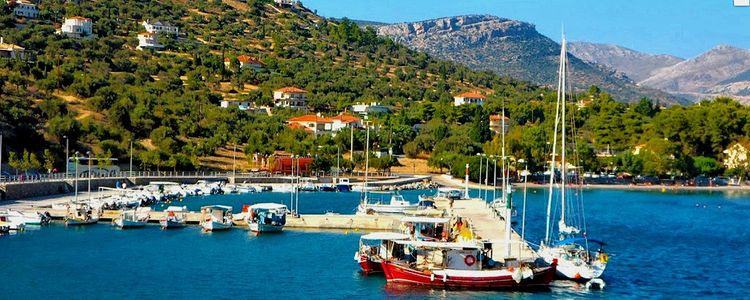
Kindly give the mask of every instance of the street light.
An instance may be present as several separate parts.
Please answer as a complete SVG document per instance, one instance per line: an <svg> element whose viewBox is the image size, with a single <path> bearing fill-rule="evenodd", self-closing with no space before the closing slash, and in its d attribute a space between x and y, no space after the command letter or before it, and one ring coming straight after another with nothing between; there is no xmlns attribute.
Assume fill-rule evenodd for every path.
<svg viewBox="0 0 750 300"><path fill-rule="evenodd" d="M66 169L65 177L67 178L69 174L69 163L70 159L69 154L69 139L67 135L65 135L62 137L66 139L66 162L65 171Z"/></svg>
<svg viewBox="0 0 750 300"><path fill-rule="evenodd" d="M479 170L478 174L479 172L478 184L479 182L478 198L481 198L482 190L482 180L481 182L482 176L482 154L480 153L475 154L480 157Z"/></svg>

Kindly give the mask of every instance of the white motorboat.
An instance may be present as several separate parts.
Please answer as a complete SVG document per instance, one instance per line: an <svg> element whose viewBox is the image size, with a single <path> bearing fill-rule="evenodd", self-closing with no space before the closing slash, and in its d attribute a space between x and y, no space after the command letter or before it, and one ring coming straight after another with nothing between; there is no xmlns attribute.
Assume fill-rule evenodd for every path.
<svg viewBox="0 0 750 300"><path fill-rule="evenodd" d="M286 222L286 216L288 209L286 205L274 203L259 203L249 207L247 214L245 215L245 219L251 231L260 233L267 232L281 232Z"/></svg>
<svg viewBox="0 0 750 300"><path fill-rule="evenodd" d="M160 219L160 224L162 229L183 228L186 224L186 215L188 211L185 206L180 207L178 206L170 206L165 210L166 214L164 218Z"/></svg>
<svg viewBox="0 0 750 300"><path fill-rule="evenodd" d="M232 227L233 221L232 211L232 207L228 206L218 205L214 205L210 206L205 206L201 208L201 213L200 224L204 231L209 231L227 230Z"/></svg>
<svg viewBox="0 0 750 300"><path fill-rule="evenodd" d="M420 207L416 204L413 204L406 200L402 195L398 194L393 194L390 199L389 204L375 203L370 203L364 202L359 204L357 208L357 214L363 215L364 214L401 214L408 210L414 210Z"/></svg>
<svg viewBox="0 0 750 300"><path fill-rule="evenodd" d="M130 209L125 209L120 212L120 216L112 221L114 225L123 229L132 228L137 228L146 226L150 216L148 212L150 210Z"/></svg>
<svg viewBox="0 0 750 300"><path fill-rule="evenodd" d="M25 224L22 220L16 219L11 219L8 215L7 213L0 213L0 231L4 232L11 231L21 231L25 229Z"/></svg>
<svg viewBox="0 0 750 300"><path fill-rule="evenodd" d="M36 213L30 214L32 213L22 213L22 212L9 209L2 213L3 214L7 215L11 223L21 223L25 225L41 225L49 220L43 217L43 215Z"/></svg>

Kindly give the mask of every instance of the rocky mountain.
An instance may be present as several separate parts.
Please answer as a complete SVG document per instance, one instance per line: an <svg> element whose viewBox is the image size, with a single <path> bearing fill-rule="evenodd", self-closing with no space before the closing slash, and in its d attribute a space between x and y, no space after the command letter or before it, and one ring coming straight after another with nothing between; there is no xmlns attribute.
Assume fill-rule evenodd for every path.
<svg viewBox="0 0 750 300"><path fill-rule="evenodd" d="M671 66L653 71L651 76L641 81L640 85L656 88L675 94L697 100L719 96L729 96L734 97L744 103L750 103L750 50L724 45L720 45L698 56Z"/></svg>
<svg viewBox="0 0 750 300"><path fill-rule="evenodd" d="M386 25L374 25L380 35L388 36L412 49L425 52L436 57L459 62L475 69L489 70L505 75L545 85L552 86L556 85L560 45L549 38L537 32L534 24L487 15L466 15L417 22ZM577 88L583 89L596 85L614 95L617 99L630 102L646 96L669 103L680 102L676 97L653 89L641 87L629 78L621 73L606 69L571 55L570 59L572 75L570 81Z"/></svg>
<svg viewBox="0 0 750 300"><path fill-rule="evenodd" d="M611 44L601 44L585 42L573 42L569 44L569 52L579 58L587 62L599 64L623 73L630 78L637 82L644 80L652 76L653 72L659 69L672 66L685 60L675 56L663 54L655 55L640 52L620 46Z"/></svg>

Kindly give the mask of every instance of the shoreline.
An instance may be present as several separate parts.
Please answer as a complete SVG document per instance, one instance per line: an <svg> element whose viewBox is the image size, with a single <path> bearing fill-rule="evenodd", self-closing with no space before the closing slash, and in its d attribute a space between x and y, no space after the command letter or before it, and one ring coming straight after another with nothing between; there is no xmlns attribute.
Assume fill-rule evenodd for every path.
<svg viewBox="0 0 750 300"><path fill-rule="evenodd" d="M724 192L731 192L735 191L746 192L750 192L750 186L692 186L670 185L636 185L632 184L628 185L608 184L584 184L582 189L591 190L611 190L634 191L660 191L664 192L669 191L698 191L703 192L707 191ZM462 189L466 188L463 180L445 175L432 175L433 181L445 186ZM470 182L468 187L471 189L492 190L494 186ZM548 184L529 183L527 183L528 188L538 189L550 187ZM517 183L510 183L515 188L521 188L525 185L522 181ZM580 185L569 185L572 187L577 187Z"/></svg>

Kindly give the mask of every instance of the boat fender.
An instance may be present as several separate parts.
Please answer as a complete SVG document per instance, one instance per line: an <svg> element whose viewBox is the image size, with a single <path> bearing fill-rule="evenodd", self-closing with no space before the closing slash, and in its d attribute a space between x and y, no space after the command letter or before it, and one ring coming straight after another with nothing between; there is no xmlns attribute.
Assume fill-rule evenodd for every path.
<svg viewBox="0 0 750 300"><path fill-rule="evenodd" d="M467 255L464 260L464 261L467 266L471 266L475 264L476 262L476 258L472 255Z"/></svg>
<svg viewBox="0 0 750 300"><path fill-rule="evenodd" d="M601 263L607 263L608 261L608 254L604 253L602 253L599 255L599 259Z"/></svg>
<svg viewBox="0 0 750 300"><path fill-rule="evenodd" d="M443 281L444 283L447 282L447 273L444 273L443 276Z"/></svg>
<svg viewBox="0 0 750 300"><path fill-rule="evenodd" d="M434 273L430 273L430 280L433 281L434 281L435 278Z"/></svg>

